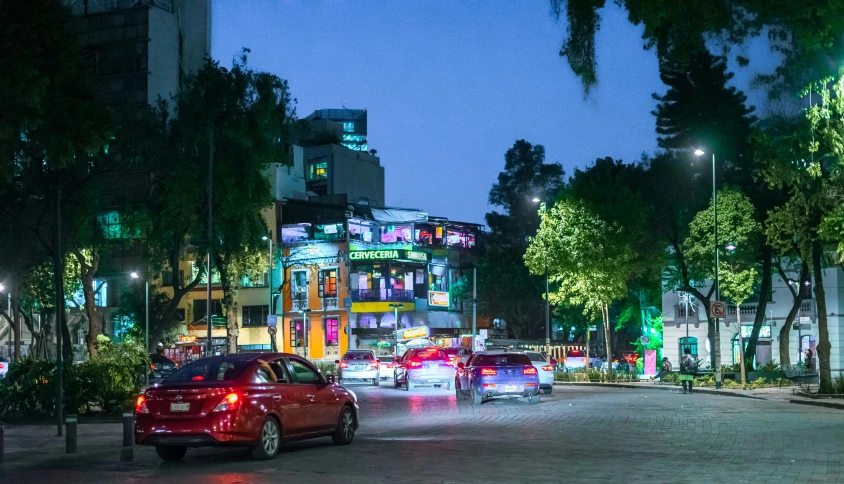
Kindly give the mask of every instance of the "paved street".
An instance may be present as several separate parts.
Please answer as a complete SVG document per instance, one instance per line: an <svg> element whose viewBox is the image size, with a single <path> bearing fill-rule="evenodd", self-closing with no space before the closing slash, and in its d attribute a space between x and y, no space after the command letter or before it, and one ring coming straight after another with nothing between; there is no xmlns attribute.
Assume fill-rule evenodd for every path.
<svg viewBox="0 0 844 484"><path fill-rule="evenodd" d="M545 396L538 406L522 401L493 401L476 408L467 401L457 402L452 391L428 388L409 393L385 387L353 387L361 402L362 423L353 445L335 448L328 439L289 444L273 462L255 462L241 449L191 449L183 462L162 465L152 448L135 447L135 462L119 464L120 425L80 425L80 455L66 458L62 439L52 437L52 427L9 427L6 436L6 461L0 468L0 483L150 482L211 483L294 482L322 483L435 482L697 482L719 480L734 482L840 482L844 477L844 411L743 398L633 389L555 387L554 396Z"/></svg>

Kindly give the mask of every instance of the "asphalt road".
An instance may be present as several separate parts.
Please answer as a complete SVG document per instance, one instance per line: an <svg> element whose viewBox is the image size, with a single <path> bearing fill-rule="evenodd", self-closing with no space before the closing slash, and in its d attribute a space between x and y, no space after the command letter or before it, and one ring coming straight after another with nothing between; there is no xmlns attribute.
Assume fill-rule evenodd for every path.
<svg viewBox="0 0 844 484"><path fill-rule="evenodd" d="M633 389L555 387L554 394L531 406L524 400L492 401L475 408L467 401L457 401L451 390L423 388L410 392L384 387L352 386L361 404L361 427L352 446L335 447L328 438L288 444L274 461L256 462L242 449L190 449L183 462L162 464L151 447L135 447L135 461L120 464L120 425L80 425L80 453L70 458L64 454L64 440L55 437L52 427L8 427L6 434L6 462L0 466L0 483L176 482L209 484L287 482L318 483L567 482L842 482L844 476L844 411L743 398Z"/></svg>

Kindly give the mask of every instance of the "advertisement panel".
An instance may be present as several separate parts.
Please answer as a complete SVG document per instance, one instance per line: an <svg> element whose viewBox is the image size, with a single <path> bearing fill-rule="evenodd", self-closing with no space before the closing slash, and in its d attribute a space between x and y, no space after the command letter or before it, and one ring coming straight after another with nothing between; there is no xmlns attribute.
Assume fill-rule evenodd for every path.
<svg viewBox="0 0 844 484"><path fill-rule="evenodd" d="M450 304L449 296L449 292L435 291L429 291L429 306L441 307L448 308Z"/></svg>

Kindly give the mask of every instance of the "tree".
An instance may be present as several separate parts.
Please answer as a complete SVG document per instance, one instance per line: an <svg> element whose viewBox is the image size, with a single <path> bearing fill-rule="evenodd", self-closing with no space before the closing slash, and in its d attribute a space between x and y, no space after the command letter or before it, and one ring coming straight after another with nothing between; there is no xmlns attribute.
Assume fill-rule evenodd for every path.
<svg viewBox="0 0 844 484"><path fill-rule="evenodd" d="M732 249L728 248L729 256L728 261L720 264L720 274L719 289L724 296L734 302L736 309L739 345L739 356L742 386L746 385L747 379L746 375L747 359L752 357L746 356L741 321L741 306L754 292L754 288L759 275L755 265L755 256L746 257L743 250L736 245Z"/></svg>
<svg viewBox="0 0 844 484"><path fill-rule="evenodd" d="M544 325L543 278L531 276L521 259L528 244L528 237L534 233L539 225L537 206L533 199L551 201L563 185L564 171L558 163L546 164L544 146L534 145L524 140L519 140L506 152L504 170L499 173L497 183L490 189L489 204L503 208L503 213L493 210L485 215L491 231L481 246L485 249L478 263L479 309L491 318L503 319L516 338L526 338L537 337Z"/></svg>
<svg viewBox="0 0 844 484"><path fill-rule="evenodd" d="M609 371L612 371L612 355L609 304L627 294L629 281L637 256L619 225L605 221L586 207L584 203L576 200L560 200L548 211L543 212L540 226L535 236L530 238L530 244L524 256L525 263L533 275L543 273L547 269L557 289L548 296L555 306L567 302L584 307L584 313L597 320L599 312L603 323Z"/></svg>
<svg viewBox="0 0 844 484"><path fill-rule="evenodd" d="M844 8L835 0L814 1L809 8L802 3L785 0L764 1L748 0L701 2L660 2L636 0L623 0L616 3L626 9L631 24L644 26L643 40L645 49L655 48L657 56L661 61L671 57L685 62L697 51L703 39L713 40L720 44L726 55L737 50L736 59L740 65L747 65L749 60L741 54L740 46L748 39L767 34L771 50L783 58L773 75L760 75L758 79L769 84L771 96L793 91L813 80L833 74L844 54L844 39L840 34L844 29ZM595 33L600 27L600 9L605 8L606 0L550 0L552 15L559 19L565 9L568 37L559 53L567 59L575 74L581 78L586 93L598 83L595 44Z"/></svg>
<svg viewBox="0 0 844 484"><path fill-rule="evenodd" d="M199 197L202 235L196 239L200 257L212 253L212 262L220 274L225 308L233 308L233 292L241 277L256 267L248 265L250 253L262 251L264 244L261 238L269 232L261 212L271 206L272 198L269 182L263 174L269 163L285 162L285 148L295 124L295 102L290 95L287 82L271 74L253 71L246 64L248 49L230 69L222 68L217 62L208 60L202 69L189 79L178 101L179 118L174 129L178 135L177 148L181 161L208 180L208 164L213 165L212 206L208 206L206 197ZM227 336L229 352L236 353L237 323L235 311L227 310ZM205 220L210 209L213 219L213 232L209 234Z"/></svg>

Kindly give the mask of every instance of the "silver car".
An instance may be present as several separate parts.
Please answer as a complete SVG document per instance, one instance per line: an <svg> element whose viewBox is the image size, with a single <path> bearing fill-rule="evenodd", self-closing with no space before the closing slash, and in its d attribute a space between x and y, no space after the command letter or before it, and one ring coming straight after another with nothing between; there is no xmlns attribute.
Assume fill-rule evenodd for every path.
<svg viewBox="0 0 844 484"><path fill-rule="evenodd" d="M334 361L338 366L338 374L340 381L368 381L374 386L378 386L380 379L379 362L373 350L349 350L344 355L342 359Z"/></svg>

